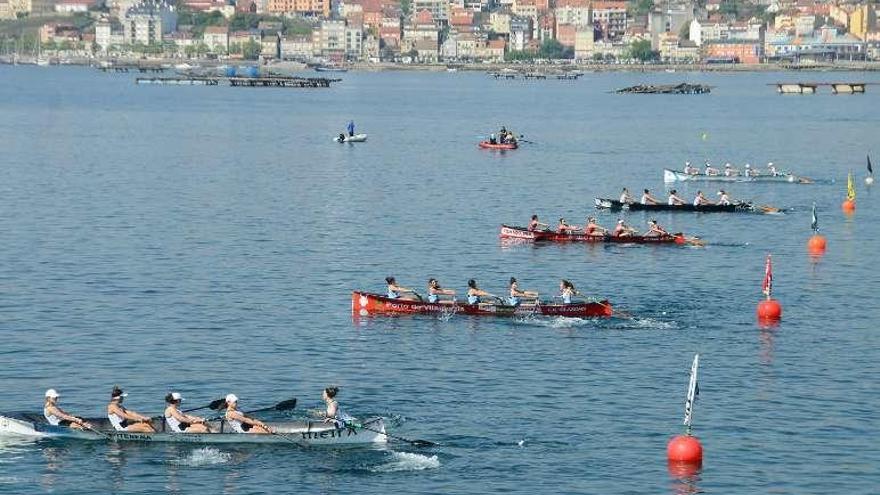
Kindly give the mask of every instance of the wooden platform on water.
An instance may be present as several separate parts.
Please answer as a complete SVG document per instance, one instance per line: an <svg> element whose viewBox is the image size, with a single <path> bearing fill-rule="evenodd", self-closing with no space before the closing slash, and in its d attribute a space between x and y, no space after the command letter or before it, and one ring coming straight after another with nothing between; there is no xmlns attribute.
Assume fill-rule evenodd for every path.
<svg viewBox="0 0 880 495"><path fill-rule="evenodd" d="M623 94L705 94L711 92L711 87L707 85L684 83L674 85L638 85L615 90L616 93Z"/></svg>
<svg viewBox="0 0 880 495"><path fill-rule="evenodd" d="M777 86L777 92L781 94L815 94L820 86L830 86L833 94L864 94L868 83L840 83L836 82L828 83L802 82L795 82L793 83L780 83L768 84Z"/></svg>
<svg viewBox="0 0 880 495"><path fill-rule="evenodd" d="M286 88L328 88L334 81L339 83L340 79L321 78L310 78L279 76L255 77L232 77L210 76L188 76L184 77L140 77L135 80L136 84L171 85L194 85L217 86L223 81L234 87L263 87Z"/></svg>

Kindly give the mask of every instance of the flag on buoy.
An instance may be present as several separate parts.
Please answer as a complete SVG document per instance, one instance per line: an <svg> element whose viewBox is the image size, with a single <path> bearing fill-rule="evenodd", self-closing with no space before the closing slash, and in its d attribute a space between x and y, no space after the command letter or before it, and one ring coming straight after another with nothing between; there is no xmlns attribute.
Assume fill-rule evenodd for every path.
<svg viewBox="0 0 880 495"><path fill-rule="evenodd" d="M693 413L693 407L696 400L699 395L699 388L697 375L699 363L699 354L696 354L693 361L691 371L688 388L685 406L685 415L683 424L685 425L687 430L686 433L690 436Z"/></svg>
<svg viewBox="0 0 880 495"><path fill-rule="evenodd" d="M812 215L811 228L816 234L819 230L818 225L818 220L816 210L816 203L814 202L812 206Z"/></svg>
<svg viewBox="0 0 880 495"><path fill-rule="evenodd" d="M772 295L772 265L771 256L772 255L768 254L766 259L765 266L765 273L762 285L762 292L769 300Z"/></svg>
<svg viewBox="0 0 880 495"><path fill-rule="evenodd" d="M691 426L693 414L693 407L699 392L697 377L699 362L699 354L695 354L691 370L686 399L684 424L686 428L686 433L672 438L667 445L667 458L669 462L670 473L685 472L690 472L700 467L703 455L702 446L698 438L691 435ZM684 472L680 470L686 468Z"/></svg>

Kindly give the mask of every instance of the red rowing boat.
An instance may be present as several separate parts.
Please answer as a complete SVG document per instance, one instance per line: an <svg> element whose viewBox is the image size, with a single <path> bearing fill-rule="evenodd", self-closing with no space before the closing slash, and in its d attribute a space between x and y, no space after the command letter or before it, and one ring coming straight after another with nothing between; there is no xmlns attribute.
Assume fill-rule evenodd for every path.
<svg viewBox="0 0 880 495"><path fill-rule="evenodd" d="M513 150L518 148L518 144L514 142L515 143L497 143L493 144L488 141L481 141L478 146L485 149L500 150Z"/></svg>
<svg viewBox="0 0 880 495"><path fill-rule="evenodd" d="M501 225L500 235L501 239L515 239L529 241L572 242L604 243L639 244L686 244L692 242L681 233L677 233L667 236L643 236L639 235L621 236L616 236L609 234L590 235L583 233L561 233L549 230L531 231L524 227Z"/></svg>
<svg viewBox="0 0 880 495"><path fill-rule="evenodd" d="M479 316L529 316L534 315L572 317L611 317L613 312L609 301L575 303L569 304L550 303L546 304L509 306L511 305L490 303L468 304L460 302L442 303L433 303L417 300L393 299L379 294L354 291L352 295L352 313L359 316L401 314L454 313Z"/></svg>

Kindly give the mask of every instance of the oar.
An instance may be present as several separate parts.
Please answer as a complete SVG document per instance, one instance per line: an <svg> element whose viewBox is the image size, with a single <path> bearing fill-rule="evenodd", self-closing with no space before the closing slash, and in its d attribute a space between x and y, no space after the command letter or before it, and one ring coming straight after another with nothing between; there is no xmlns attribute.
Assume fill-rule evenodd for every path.
<svg viewBox="0 0 880 495"><path fill-rule="evenodd" d="M389 438L390 438L410 444L417 447L430 447L438 445L433 442L418 439L414 440L409 439L371 428L362 424L354 423L352 426L377 433L382 434Z"/></svg>
<svg viewBox="0 0 880 495"><path fill-rule="evenodd" d="M532 141L526 140L525 140L523 135L520 135L517 141L520 142L531 144L538 144Z"/></svg>
<svg viewBox="0 0 880 495"><path fill-rule="evenodd" d="M221 398L213 401L206 405L198 407L186 409L180 412L187 413L197 411L205 409L218 410L224 406L225 402L225 398ZM153 416L152 419L162 419L164 416Z"/></svg>
<svg viewBox="0 0 880 495"><path fill-rule="evenodd" d="M410 288L410 292L417 297L420 302L423 302L424 300L421 295L416 292L415 290L411 289Z"/></svg>
<svg viewBox="0 0 880 495"><path fill-rule="evenodd" d="M83 424L79 425L83 428L93 432L105 438L105 439L112 440L112 436L106 433L99 431L94 428L86 426L85 424Z"/></svg>
<svg viewBox="0 0 880 495"><path fill-rule="evenodd" d="M272 411L285 411L290 410L295 408L297 403L297 399L295 398L290 399L279 402L272 406L257 409L253 410L245 411L244 414L251 414L259 412ZM222 416L216 416L218 417L209 418L208 421L216 420L222 418ZM220 410L220 407L216 408ZM225 399L223 403L225 404Z"/></svg>
<svg viewBox="0 0 880 495"><path fill-rule="evenodd" d="M302 441L295 438L279 432L275 431L269 431L270 435L277 436L287 441L295 444L301 447L305 448L309 448L309 445Z"/></svg>

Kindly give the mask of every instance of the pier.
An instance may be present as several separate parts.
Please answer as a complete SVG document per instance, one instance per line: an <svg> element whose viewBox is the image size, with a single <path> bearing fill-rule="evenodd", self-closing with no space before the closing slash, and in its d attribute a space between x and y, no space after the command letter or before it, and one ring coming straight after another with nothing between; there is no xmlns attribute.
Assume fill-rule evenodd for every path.
<svg viewBox="0 0 880 495"><path fill-rule="evenodd" d="M620 94L705 94L711 92L711 87L707 85L697 84L682 83L675 85L638 85L619 89L614 92Z"/></svg>
<svg viewBox="0 0 880 495"><path fill-rule="evenodd" d="M218 86L223 80L233 87L264 87L287 88L328 88L334 82L338 82L342 79L292 77L282 76L252 77L192 76L183 76L179 77L139 77L134 81L140 85L189 85Z"/></svg>
<svg viewBox="0 0 880 495"><path fill-rule="evenodd" d="M815 94L820 86L828 86L832 89L832 94L861 94L865 93L867 83L840 83L836 82L832 83L798 82L791 83L781 83L769 84L776 86L778 94Z"/></svg>
<svg viewBox="0 0 880 495"><path fill-rule="evenodd" d="M133 71L137 71L141 73L146 73L150 72L157 73L165 72L166 68L159 66L149 66L127 65L111 65L109 66L101 66L96 68L103 72L108 72L127 73Z"/></svg>
<svg viewBox="0 0 880 495"><path fill-rule="evenodd" d="M576 80L585 74L582 72L571 71L567 72L549 72L527 71L501 71L499 72L490 72L487 74L495 79L510 80L522 79L525 80L545 80L549 79L566 80Z"/></svg>

